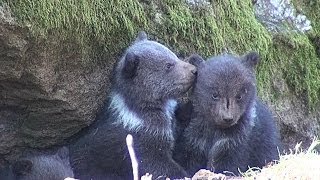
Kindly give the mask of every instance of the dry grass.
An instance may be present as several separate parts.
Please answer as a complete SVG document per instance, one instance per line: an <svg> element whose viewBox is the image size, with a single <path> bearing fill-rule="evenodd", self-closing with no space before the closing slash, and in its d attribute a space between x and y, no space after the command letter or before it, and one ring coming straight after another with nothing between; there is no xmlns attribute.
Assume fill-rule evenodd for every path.
<svg viewBox="0 0 320 180"><path fill-rule="evenodd" d="M186 178L183 180L247 180L320 180L320 154L314 149L320 145L320 140L314 140L313 142L307 150L304 150L300 147L301 143L297 144L294 150L292 150L288 153L280 156L280 160L261 169L255 168L250 168L247 172L242 173L242 177L238 177L226 176L222 174L216 174L207 170L202 169L197 172L192 178ZM143 177L142 176L141 180L150 180L153 176L147 175Z"/></svg>
<svg viewBox="0 0 320 180"><path fill-rule="evenodd" d="M270 165L258 171L254 168L249 169L247 172L243 173L244 179L248 179L265 180L269 179L274 180L314 180L320 180L320 156L315 150L316 146L320 145L320 140L315 140L311 145L308 150L303 150L299 147L301 143L296 145L295 150L292 150L290 153L280 156L280 160L272 165Z"/></svg>

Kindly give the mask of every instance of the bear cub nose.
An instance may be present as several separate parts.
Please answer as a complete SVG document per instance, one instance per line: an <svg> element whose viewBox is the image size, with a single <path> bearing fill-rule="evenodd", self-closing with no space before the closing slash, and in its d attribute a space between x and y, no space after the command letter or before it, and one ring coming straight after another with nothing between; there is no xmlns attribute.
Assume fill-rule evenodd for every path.
<svg viewBox="0 0 320 180"><path fill-rule="evenodd" d="M223 119L226 123L230 123L234 120L231 118L225 118L227 119Z"/></svg>

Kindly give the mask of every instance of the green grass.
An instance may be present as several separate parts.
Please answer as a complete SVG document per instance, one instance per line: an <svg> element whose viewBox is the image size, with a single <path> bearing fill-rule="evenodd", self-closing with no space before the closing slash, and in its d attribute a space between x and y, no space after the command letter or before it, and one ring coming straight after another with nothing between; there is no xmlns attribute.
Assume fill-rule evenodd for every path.
<svg viewBox="0 0 320 180"><path fill-rule="evenodd" d="M0 0L9 4L14 15L21 24L27 25L35 38L57 38L62 41L72 41L79 44L81 53L91 56L98 56L102 51L109 55L104 61L113 58L133 40L139 30L145 30L153 38L168 46L176 52L186 55L196 52L205 57L216 55L228 49L237 54L242 54L251 50L258 51L262 58L258 71L258 80L259 94L265 98L275 98L272 88L273 73L278 73L285 79L294 93L305 98L310 108L315 107L320 100L320 61L316 54L311 38L319 34L319 13L314 10L310 11L315 6L319 6L318 2L314 1L315 5L307 0L296 0L310 18L315 28L311 35L296 33L272 35L255 19L251 0L232 0L228 1L220 0L213 1L211 7L190 8L183 0L148 0L144 1L134 0L51 0Z"/></svg>

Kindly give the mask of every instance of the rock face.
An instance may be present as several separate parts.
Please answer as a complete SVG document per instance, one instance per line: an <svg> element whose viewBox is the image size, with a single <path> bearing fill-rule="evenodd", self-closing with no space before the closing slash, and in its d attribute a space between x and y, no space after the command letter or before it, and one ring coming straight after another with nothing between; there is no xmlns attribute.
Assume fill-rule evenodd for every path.
<svg viewBox="0 0 320 180"><path fill-rule="evenodd" d="M105 93L108 69L94 65L88 68L81 63L83 58L77 50L77 45L65 42L58 42L53 39L45 41L31 39L26 29L18 25L11 16L9 11L5 8L1 7L0 12L0 165L7 161L15 159L20 152L29 147L36 148L47 147L61 142L92 122L99 107L105 98Z"/></svg>
<svg viewBox="0 0 320 180"><path fill-rule="evenodd" d="M275 93L282 94L277 101L272 103L269 99L269 105L272 109L275 116L278 121L278 126L280 129L281 136L283 143L285 149L294 148L295 144L301 142L304 147L309 146L314 136L319 136L320 128L320 106L316 107L314 112L309 112L303 101L291 94L287 85L283 79L275 77L273 80L273 88ZM254 2L255 14L257 18L266 28L269 32L273 33L297 31L304 33L312 29L310 20L303 14L297 11L290 0L258 0ZM319 48L317 38L314 39L315 48L320 58Z"/></svg>
<svg viewBox="0 0 320 180"><path fill-rule="evenodd" d="M287 85L284 80L279 78L275 78L273 83L273 87L276 93L287 92L287 95L281 97L275 102L268 101L269 108L271 107L279 128L284 149L293 149L297 143L302 142L302 147L307 148L311 143L314 137L319 135L320 129L320 107L318 106L315 111L309 112L304 102L293 95L289 93L289 89Z"/></svg>
<svg viewBox="0 0 320 180"><path fill-rule="evenodd" d="M283 143L283 147L287 150L288 149L293 149L297 143L302 142L302 147L306 148L309 147L312 141L315 136L319 136L320 128L319 124L320 116L319 110L315 112L308 114L306 108L303 104L305 104L300 100L292 97L290 98L284 98L280 99L278 104L273 106L273 109L278 120L279 128L280 128L281 138Z"/></svg>

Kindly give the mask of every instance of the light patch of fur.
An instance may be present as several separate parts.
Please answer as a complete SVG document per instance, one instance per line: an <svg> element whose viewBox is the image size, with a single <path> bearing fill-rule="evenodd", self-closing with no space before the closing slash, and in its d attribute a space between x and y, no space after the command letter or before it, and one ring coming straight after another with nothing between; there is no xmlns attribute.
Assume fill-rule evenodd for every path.
<svg viewBox="0 0 320 180"><path fill-rule="evenodd" d="M139 118L136 114L130 110L129 109L125 103L123 98L121 95L117 94L113 94L111 97L110 109L114 114L118 116L116 119L118 120L113 123L113 124L117 125L121 125L127 130L136 132L143 128L143 120Z"/></svg>
<svg viewBox="0 0 320 180"><path fill-rule="evenodd" d="M158 128L151 127L150 125L144 123L143 119L139 118L137 114L129 109L125 103L125 102L122 96L116 93L115 93L111 95L111 100L109 108L113 113L117 117L115 122L112 123L115 125L119 125L130 131L136 132L143 131L147 132L155 136L161 136L166 139L173 140L172 121L177 103L175 100L169 100L166 105L165 110L165 114L168 121L166 127Z"/></svg>
<svg viewBox="0 0 320 180"><path fill-rule="evenodd" d="M255 122L257 117L256 108L256 102L254 102L250 110L250 112L249 116L250 120L249 119L250 123L249 121L251 127L254 127L255 126Z"/></svg>
<svg viewBox="0 0 320 180"><path fill-rule="evenodd" d="M171 99L169 100L168 100L166 104L165 109L166 116L170 119L170 124L173 118L174 114L174 113L176 109L177 105L177 101L172 99Z"/></svg>

